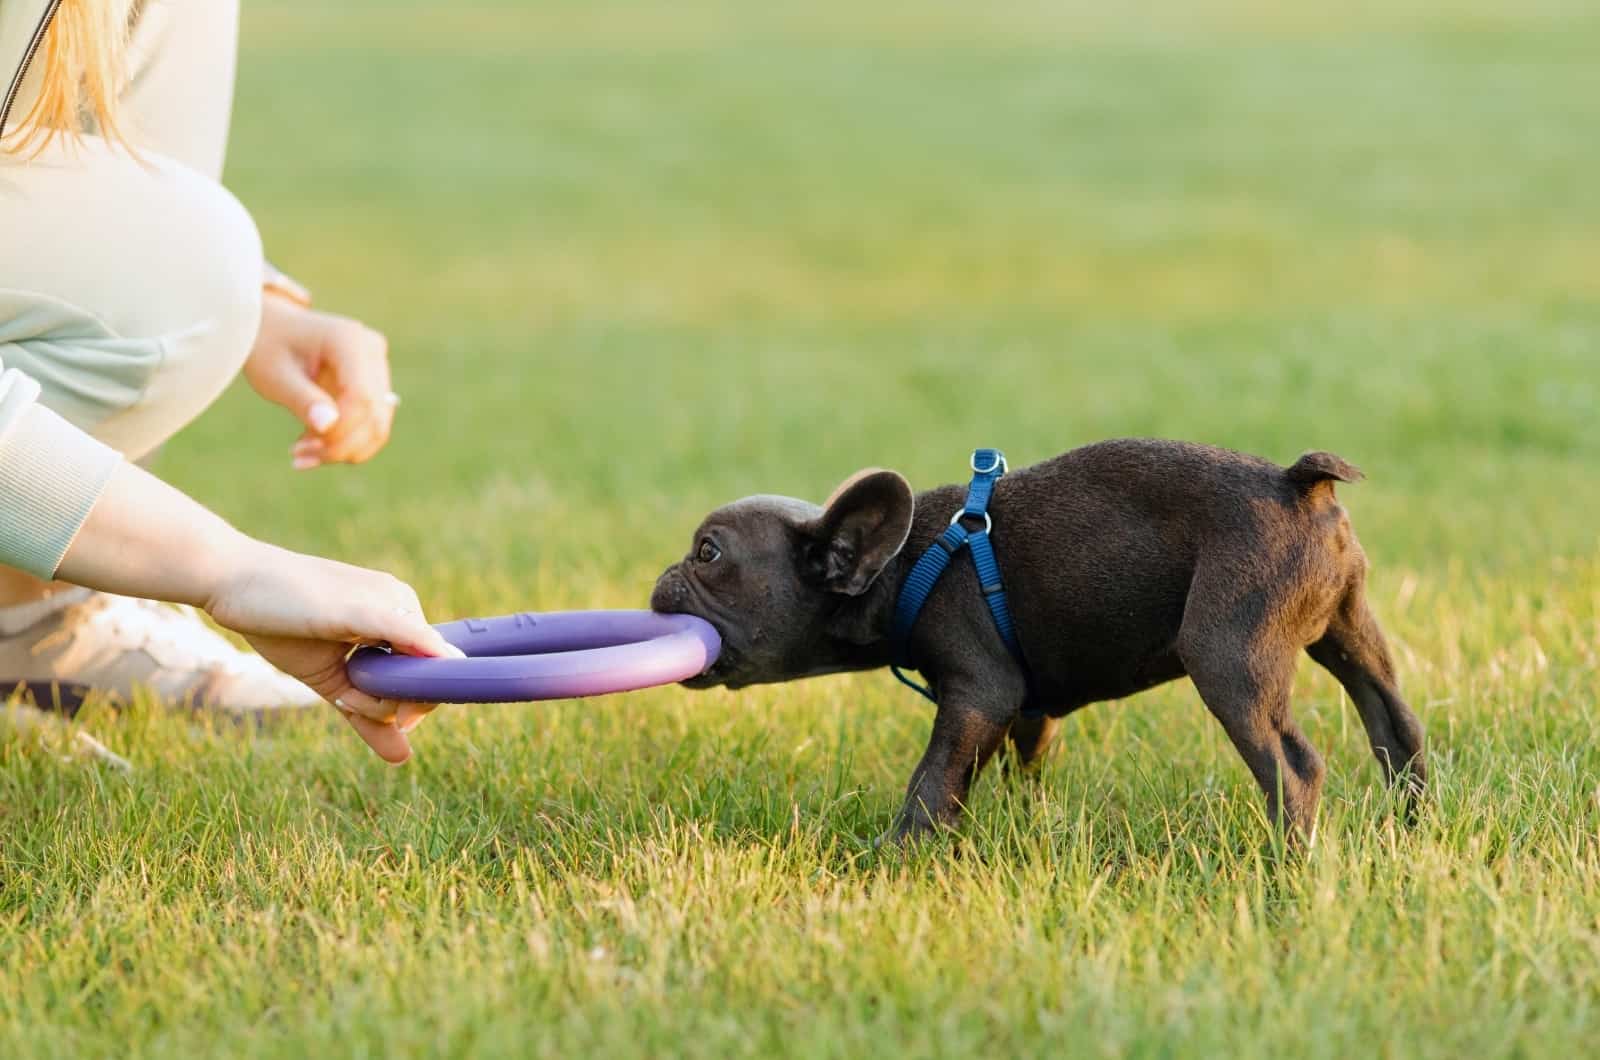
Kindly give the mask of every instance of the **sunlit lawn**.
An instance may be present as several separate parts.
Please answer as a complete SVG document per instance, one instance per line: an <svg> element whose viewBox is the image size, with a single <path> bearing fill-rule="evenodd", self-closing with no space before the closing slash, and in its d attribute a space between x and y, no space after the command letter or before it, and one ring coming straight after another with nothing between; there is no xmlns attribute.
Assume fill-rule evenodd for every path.
<svg viewBox="0 0 1600 1060"><path fill-rule="evenodd" d="M706 508L749 492L820 496L859 465L893 465L924 487L960 477L973 444L999 444L1020 464L1108 435L1153 434L1225 444L1288 462L1307 447L1337 450L1370 475L1341 492L1374 564L1373 595L1430 738L1435 790L1415 831L1396 827L1353 709L1307 661L1296 713L1331 765L1318 844L1302 866L1273 865L1252 780L1187 683L1076 715L1037 787L983 778L962 839L904 855L872 851L928 734L927 706L882 673L723 694L664 689L590 702L442 710L419 734L413 763L387 769L327 713L253 737L155 710L89 711L83 724L138 767L127 779L14 741L0 751L0 1055L711 1054L1584 1055L1600 1037L1600 64L1600 18L1582 5L1364 4L1301 16L1273 5L964 5L530 4L290 3L248 6L230 181L257 216L271 254L335 307L387 329L405 405L391 451L363 469L290 473L291 423L240 389L167 449L160 470L252 532L404 575L439 618L525 609L638 606Z"/></svg>

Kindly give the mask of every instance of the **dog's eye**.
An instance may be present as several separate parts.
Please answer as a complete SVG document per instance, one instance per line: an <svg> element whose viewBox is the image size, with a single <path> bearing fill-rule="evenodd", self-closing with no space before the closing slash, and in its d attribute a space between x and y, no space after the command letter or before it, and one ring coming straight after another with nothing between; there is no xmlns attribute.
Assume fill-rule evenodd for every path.
<svg viewBox="0 0 1600 1060"><path fill-rule="evenodd" d="M702 563L712 563L721 557L721 549L707 537L700 542L697 552L697 560Z"/></svg>

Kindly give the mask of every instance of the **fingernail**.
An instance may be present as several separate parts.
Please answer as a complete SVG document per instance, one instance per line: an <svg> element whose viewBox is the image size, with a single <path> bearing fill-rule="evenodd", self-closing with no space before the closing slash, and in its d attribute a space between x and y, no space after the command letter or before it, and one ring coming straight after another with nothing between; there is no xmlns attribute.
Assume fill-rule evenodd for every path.
<svg viewBox="0 0 1600 1060"><path fill-rule="evenodd" d="M339 419L339 412L335 406L327 402L319 401L312 405L308 412L307 419L311 427L319 433L325 432Z"/></svg>
<svg viewBox="0 0 1600 1060"><path fill-rule="evenodd" d="M459 659L467 658L466 653L458 647L452 644L446 643L445 657Z"/></svg>
<svg viewBox="0 0 1600 1060"><path fill-rule="evenodd" d="M311 456L296 456L291 463L294 470L306 470L318 467L322 462L318 459Z"/></svg>

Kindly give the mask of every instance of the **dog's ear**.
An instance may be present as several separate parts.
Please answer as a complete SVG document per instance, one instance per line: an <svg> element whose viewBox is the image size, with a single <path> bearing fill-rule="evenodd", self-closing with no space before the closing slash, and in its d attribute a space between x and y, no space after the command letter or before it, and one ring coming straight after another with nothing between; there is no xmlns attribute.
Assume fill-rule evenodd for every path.
<svg viewBox="0 0 1600 1060"><path fill-rule="evenodd" d="M915 500L910 485L902 475L891 470L867 469L852 475L836 489L817 518L807 527L808 566L827 591L853 596L863 594L905 544L911 528Z"/></svg>

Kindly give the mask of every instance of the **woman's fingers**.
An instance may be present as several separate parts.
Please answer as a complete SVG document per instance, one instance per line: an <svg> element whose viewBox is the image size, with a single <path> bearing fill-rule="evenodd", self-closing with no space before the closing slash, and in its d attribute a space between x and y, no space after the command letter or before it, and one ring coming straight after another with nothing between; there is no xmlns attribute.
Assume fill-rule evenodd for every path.
<svg viewBox="0 0 1600 1060"><path fill-rule="evenodd" d="M347 714L353 713L377 722L388 724L395 722L398 712L399 702L374 697L351 686L347 685L336 695L328 697L335 707Z"/></svg>
<svg viewBox="0 0 1600 1060"><path fill-rule="evenodd" d="M243 371L259 394L289 409L307 429L291 454L293 466L302 470L333 462L362 463L378 454L388 442L398 402L392 394L387 340L383 334L352 319L314 311L275 297L264 302L260 332Z"/></svg>
<svg viewBox="0 0 1600 1060"><path fill-rule="evenodd" d="M334 706L369 747L387 762L397 765L409 759L411 752L409 741L399 726L401 708L410 705L379 699L349 685L347 680L336 696L329 697ZM413 711L408 711L405 718L414 728Z"/></svg>
<svg viewBox="0 0 1600 1060"><path fill-rule="evenodd" d="M340 423L335 431L325 435L325 461L361 463L376 455L387 443L392 427L397 402L392 398L387 340L382 334L355 321L341 321L329 329L322 351L324 364L334 383L330 389L337 395L341 410Z"/></svg>
<svg viewBox="0 0 1600 1060"><path fill-rule="evenodd" d="M383 334L354 320L340 319L327 330L322 349L324 362L333 368L342 385L342 391L362 395L370 399L379 399L390 390L390 379L387 339Z"/></svg>
<svg viewBox="0 0 1600 1060"><path fill-rule="evenodd" d="M350 686L346 678L344 690L333 701L370 747L388 762L398 764L409 758L411 751L406 736L439 704L379 699ZM387 642L394 650L407 654L431 657L464 658L464 653L446 640L426 622L411 590L398 582L395 596L402 601L364 623L365 629L360 632L361 639Z"/></svg>
<svg viewBox="0 0 1600 1060"><path fill-rule="evenodd" d="M324 435L308 434L297 441L291 451L297 467L304 461L307 466L314 466L311 461L319 463L362 463L377 455L387 443L392 429L395 407L387 393L378 399L370 400L363 395L340 395L341 413L334 429Z"/></svg>
<svg viewBox="0 0 1600 1060"><path fill-rule="evenodd" d="M391 391L387 340L382 334L352 319L309 313L317 328L312 353L305 362L316 366L316 376L301 385L313 385L336 405L334 416L319 424L305 420L310 428L296 443L291 452L294 468L303 470L330 463L362 463L376 456L388 443L398 401Z"/></svg>
<svg viewBox="0 0 1600 1060"><path fill-rule="evenodd" d="M408 760L412 752L407 736L439 705L434 703L380 700L352 688L337 698L334 705L372 750L389 763L398 765Z"/></svg>
<svg viewBox="0 0 1600 1060"><path fill-rule="evenodd" d="M397 710L395 724L399 731L408 734L416 728L426 716L436 709L439 704L408 702L401 704Z"/></svg>
<svg viewBox="0 0 1600 1060"><path fill-rule="evenodd" d="M429 657L461 659L467 657L464 651L448 641L435 629L419 619L415 627L409 627L400 640L391 640L390 644L396 650L405 654Z"/></svg>
<svg viewBox="0 0 1600 1060"><path fill-rule="evenodd" d="M245 363L243 373L250 384L261 396L288 409L310 432L325 433L334 427L341 413L332 392L316 378L317 360L310 354L315 348L315 328L321 317L276 297L263 300L261 326L256 343Z"/></svg>
<svg viewBox="0 0 1600 1060"><path fill-rule="evenodd" d="M271 360L258 362L250 377L251 384L263 397L288 409L311 432L326 432L336 427L341 416L336 399L309 377L300 363L287 355Z"/></svg>
<svg viewBox="0 0 1600 1060"><path fill-rule="evenodd" d="M465 653L445 639L439 631L427 623L418 604L413 601L396 603L386 612L380 612L371 623L372 632L366 636L388 643L393 650L409 655L444 658L466 658Z"/></svg>
<svg viewBox="0 0 1600 1060"><path fill-rule="evenodd" d="M362 422L357 416L348 420L356 425L352 431L342 436L325 439L315 435L302 436L291 448L291 458L295 470L304 470L330 463L363 463L377 455L386 443L389 431Z"/></svg>
<svg viewBox="0 0 1600 1060"><path fill-rule="evenodd" d="M361 464L378 453L387 441L387 427L375 421L369 407L362 405L351 408L341 416L341 429L323 439L323 462Z"/></svg>
<svg viewBox="0 0 1600 1060"><path fill-rule="evenodd" d="M341 711L342 715L374 752L390 764L399 765L408 760L411 755L411 749L406 735L392 722L379 722L351 711Z"/></svg>
<svg viewBox="0 0 1600 1060"><path fill-rule="evenodd" d="M307 432L291 448L292 467L296 470L307 470L319 466L325 462L325 448L322 439L313 433Z"/></svg>

